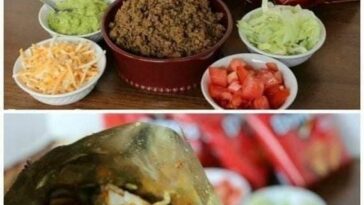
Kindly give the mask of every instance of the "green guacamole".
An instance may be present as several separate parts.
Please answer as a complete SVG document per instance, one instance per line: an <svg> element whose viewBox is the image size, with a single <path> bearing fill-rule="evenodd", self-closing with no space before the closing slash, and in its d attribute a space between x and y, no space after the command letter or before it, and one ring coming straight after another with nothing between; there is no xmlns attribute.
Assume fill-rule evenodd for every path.
<svg viewBox="0 0 364 205"><path fill-rule="evenodd" d="M105 0L62 0L57 2L57 7L61 10L65 10L65 11L51 12L48 17L48 24L51 29L59 33L67 35L80 35L95 32L100 29L101 24L101 20L104 12L108 5ZM72 9L70 10L66 10L64 9Z"/></svg>

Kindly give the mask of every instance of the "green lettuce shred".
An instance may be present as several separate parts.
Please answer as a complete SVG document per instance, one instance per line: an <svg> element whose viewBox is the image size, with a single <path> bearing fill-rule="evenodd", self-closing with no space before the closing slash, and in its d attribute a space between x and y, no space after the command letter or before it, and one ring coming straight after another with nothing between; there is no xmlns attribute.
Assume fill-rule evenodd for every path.
<svg viewBox="0 0 364 205"><path fill-rule="evenodd" d="M262 0L262 9L245 20L238 21L238 25L239 32L242 32L246 37L250 43L260 50L273 54L280 55L294 55L306 53L314 47L318 43L321 33L321 26L313 12L307 9L303 9L299 6L288 6L282 7L273 5L268 3L268 0Z"/></svg>

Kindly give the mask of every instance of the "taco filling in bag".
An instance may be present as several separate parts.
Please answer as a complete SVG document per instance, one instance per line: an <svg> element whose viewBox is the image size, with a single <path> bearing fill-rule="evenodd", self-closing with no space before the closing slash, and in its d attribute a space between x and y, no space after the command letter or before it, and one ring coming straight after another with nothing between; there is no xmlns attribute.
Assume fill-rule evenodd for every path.
<svg viewBox="0 0 364 205"><path fill-rule="evenodd" d="M19 175L16 181L5 196L5 205L18 205L22 204L35 205L171 205L221 205L205 175L203 169L188 143L183 138L170 129L155 125L144 123L134 123L104 131L87 137L73 144L56 148L37 161L26 167Z"/></svg>

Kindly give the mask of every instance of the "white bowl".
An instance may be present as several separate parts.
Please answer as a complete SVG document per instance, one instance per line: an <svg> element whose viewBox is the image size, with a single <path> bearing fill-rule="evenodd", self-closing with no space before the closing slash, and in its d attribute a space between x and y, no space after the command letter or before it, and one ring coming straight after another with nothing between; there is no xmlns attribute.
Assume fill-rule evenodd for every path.
<svg viewBox="0 0 364 205"><path fill-rule="evenodd" d="M320 19L316 17L317 22L321 25L321 33L319 41L317 43L312 49L305 53L296 55L277 55L269 53L266 52L259 49L249 42L249 41L244 33L239 29L239 35L241 39L247 47L249 51L253 53L257 53L271 57L276 59L282 62L288 66L291 67L299 65L303 63L309 59L313 54L321 48L324 43L326 39L326 32L325 27L321 20ZM242 20L246 20L248 19L254 14L261 11L261 8L256 8L258 9L253 10L245 15L242 19ZM275 6L278 7L292 7L290 6L286 6L283 5L279 6Z"/></svg>
<svg viewBox="0 0 364 205"><path fill-rule="evenodd" d="M243 204L244 201L246 197L248 197L251 193L252 189L249 183L244 177L240 175L235 172L229 170L218 168L205 168L205 172L208 179L213 186L217 185L224 180L227 180L231 185L240 190L242 194L239 199L239 205Z"/></svg>
<svg viewBox="0 0 364 205"><path fill-rule="evenodd" d="M98 69L99 67L99 72L94 78L78 89L69 93L53 95L43 94L37 92L29 88L25 85L16 77L14 77L15 82L21 89L29 94L34 98L39 101L46 104L53 105L64 105L71 104L78 101L82 99L90 93L95 86L97 82L102 75L105 69L106 65L106 56L104 50L94 42L87 39L75 37L58 37L55 39L48 39L40 42L35 45L39 45L46 44L54 40L58 41L77 42L89 42L95 50L97 55L102 55L102 56L97 63ZM19 56L14 64L13 71L13 77L17 73L22 69L21 60ZM25 54L30 53L29 47L25 52Z"/></svg>
<svg viewBox="0 0 364 205"><path fill-rule="evenodd" d="M45 30L53 37L61 36L62 37L77 37L86 38L88 39L96 42L101 40L103 38L101 30L101 24L99 30L92 33L79 35L69 35L61 34L51 29L48 24L48 16L51 11L54 11L48 5L44 4L41 8L38 15L38 19L41 26L44 30ZM114 0L111 0L107 2L111 2Z"/></svg>
<svg viewBox="0 0 364 205"><path fill-rule="evenodd" d="M286 65L279 61L275 59L259 54L248 53L246 54L238 54L227 56L217 61L208 67L223 67L227 68L230 63L232 59L242 59L250 65L255 69L261 69L266 67L266 62L275 62L279 70L282 74L285 85L290 90L290 94L283 105L278 109L286 109L292 104L296 97L298 89L297 79L293 73ZM208 68L203 75L201 85L202 92L205 98L213 108L219 110L225 108L220 107L211 97L208 90L208 86L210 82L210 78Z"/></svg>
<svg viewBox="0 0 364 205"><path fill-rule="evenodd" d="M260 189L252 194L244 200L244 205L252 205L251 201L252 199L257 197L266 199L274 202L271 202L271 204L275 204L296 205L305 205L309 204L316 205L327 205L325 201L319 196L315 193L306 189L297 187L289 186L285 186L281 185L283 186L273 186L261 189ZM307 203L307 201L313 202L311 203ZM289 203L284 203L284 202L288 202Z"/></svg>

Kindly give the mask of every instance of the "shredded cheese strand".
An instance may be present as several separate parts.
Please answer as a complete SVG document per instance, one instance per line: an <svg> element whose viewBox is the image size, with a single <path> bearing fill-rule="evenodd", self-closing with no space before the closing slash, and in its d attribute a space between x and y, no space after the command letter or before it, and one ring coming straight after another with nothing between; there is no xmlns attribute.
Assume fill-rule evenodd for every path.
<svg viewBox="0 0 364 205"><path fill-rule="evenodd" d="M40 93L53 95L71 92L78 89L94 78L99 72L97 64L102 55L96 55L96 52L89 43L59 42L54 38L50 43L43 45L32 45L28 51L24 52L22 48L19 50L22 69L12 77L17 78L28 87L33 90Z"/></svg>

